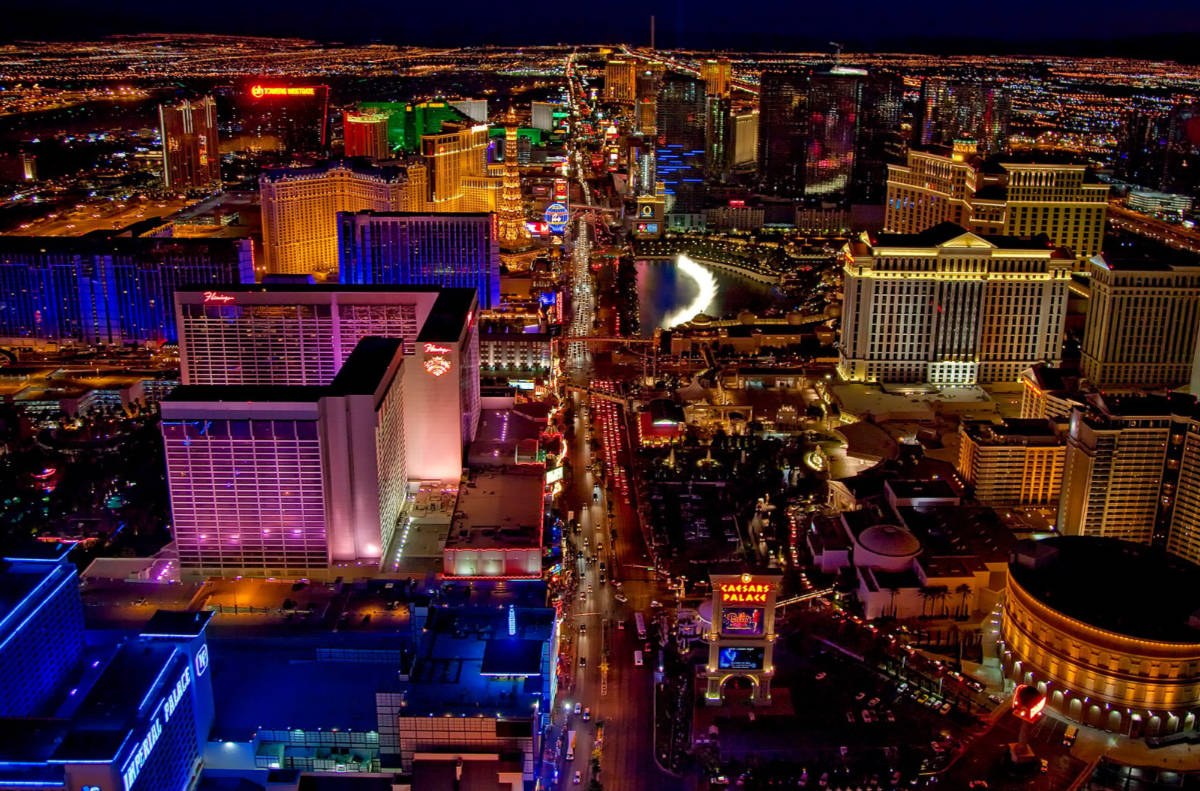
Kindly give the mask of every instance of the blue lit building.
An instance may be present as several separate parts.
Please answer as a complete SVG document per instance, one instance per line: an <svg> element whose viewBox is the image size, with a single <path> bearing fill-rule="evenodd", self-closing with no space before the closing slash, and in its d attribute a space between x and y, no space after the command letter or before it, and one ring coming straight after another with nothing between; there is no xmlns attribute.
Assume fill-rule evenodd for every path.
<svg viewBox="0 0 1200 791"><path fill-rule="evenodd" d="M481 309L497 308L500 303L499 247L495 219L492 213L446 213L432 214L361 211L338 213L339 272L342 284L371 285L427 285L476 288Z"/></svg>
<svg viewBox="0 0 1200 791"><path fill-rule="evenodd" d="M176 289L184 284L254 283L252 247L249 239L204 239L143 237L121 238L91 235L82 237L24 237L0 236L0 337L11 341L98 344L177 342L173 295Z"/></svg>
<svg viewBox="0 0 1200 791"><path fill-rule="evenodd" d="M61 551L45 557L7 558L0 562L0 719L0 788L34 791L191 791L199 781L203 747L213 720L213 704L205 630L212 613L159 611L140 634L116 643L85 639L77 574Z"/></svg>
<svg viewBox="0 0 1200 791"><path fill-rule="evenodd" d="M669 74L663 76L658 90L656 126L657 140L656 155L657 179L665 184L668 218L673 225L696 225L704 209L705 187L705 135L706 101L704 85L701 81L683 76Z"/></svg>
<svg viewBox="0 0 1200 791"><path fill-rule="evenodd" d="M83 649L83 613L77 571L66 559L67 548L45 546L44 550L21 557L0 559L0 717L30 717L43 709L63 687L81 660Z"/></svg>

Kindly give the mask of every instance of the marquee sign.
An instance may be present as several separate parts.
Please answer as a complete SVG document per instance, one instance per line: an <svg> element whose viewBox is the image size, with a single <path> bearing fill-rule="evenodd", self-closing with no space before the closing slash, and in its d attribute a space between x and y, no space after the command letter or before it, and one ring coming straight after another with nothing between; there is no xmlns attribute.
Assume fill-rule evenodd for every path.
<svg viewBox="0 0 1200 791"><path fill-rule="evenodd" d="M316 91L315 87L309 86L290 87L280 86L264 86L260 84L255 84L250 90L251 95L255 98L261 98L265 96L311 96L315 95Z"/></svg>
<svg viewBox="0 0 1200 791"><path fill-rule="evenodd" d="M722 601L728 603L765 604L772 586L767 583L750 582L724 583L720 585Z"/></svg>
<svg viewBox="0 0 1200 791"><path fill-rule="evenodd" d="M452 363L445 355L452 351L449 347L431 343L424 343L424 352L427 356L422 365L426 371L436 377L441 377L452 369Z"/></svg>
<svg viewBox="0 0 1200 791"><path fill-rule="evenodd" d="M203 294L203 303L208 304L212 303L219 304L225 304L232 303L235 298L231 295L221 293L213 291L205 291Z"/></svg>

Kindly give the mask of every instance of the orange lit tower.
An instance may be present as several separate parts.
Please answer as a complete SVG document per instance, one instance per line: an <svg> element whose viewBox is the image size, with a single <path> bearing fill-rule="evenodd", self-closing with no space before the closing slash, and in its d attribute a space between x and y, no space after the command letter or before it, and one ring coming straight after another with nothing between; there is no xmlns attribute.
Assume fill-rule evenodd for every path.
<svg viewBox="0 0 1200 791"><path fill-rule="evenodd" d="M506 117L504 166L502 188L501 203L497 214L499 239L502 249L515 250L527 246L529 235L526 226L522 200L518 159L518 135L517 120L511 107Z"/></svg>

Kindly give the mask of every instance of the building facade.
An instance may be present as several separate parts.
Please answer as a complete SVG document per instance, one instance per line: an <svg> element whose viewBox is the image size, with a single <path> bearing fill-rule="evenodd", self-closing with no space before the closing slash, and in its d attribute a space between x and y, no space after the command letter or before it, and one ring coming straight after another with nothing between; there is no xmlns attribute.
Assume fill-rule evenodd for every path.
<svg viewBox="0 0 1200 791"><path fill-rule="evenodd" d="M1121 387L1150 387L1173 388L1186 384L1191 380L1200 332L1200 264L1193 259L1169 264L1162 260L1127 260L1102 254L1091 259L1091 296L1082 348L1081 372L1094 386L1105 389Z"/></svg>
<svg viewBox="0 0 1200 791"><path fill-rule="evenodd" d="M388 140L388 127L389 115L381 112L348 112L343 113L343 127L344 149L346 157L365 157L373 159L387 159L391 154L391 147Z"/></svg>
<svg viewBox="0 0 1200 791"><path fill-rule="evenodd" d="M909 150L906 164L889 164L884 230L899 233L917 233L948 220L980 234L1023 236L1045 234L1053 244L1072 250L1078 271L1084 270L1089 260L1100 251L1104 236L1108 185L1092 182L1086 165L1025 163L1006 160L986 164L978 155L975 141L959 141L952 148L934 147L927 151Z"/></svg>
<svg viewBox="0 0 1200 791"><path fill-rule="evenodd" d="M476 289L481 309L500 307L499 247L495 215L490 213L459 213L428 215L362 211L339 214L338 221L340 279L342 283L364 285L431 285Z"/></svg>
<svg viewBox="0 0 1200 791"><path fill-rule="evenodd" d="M1192 626L1192 591L1200 580L1193 565L1170 560L1151 549L1109 539L1057 537L1019 544L1009 568L998 647L1004 675L1014 683L1033 686L1046 697L1046 707L1082 724L1138 738L1194 729L1200 701L1200 632Z"/></svg>
<svg viewBox="0 0 1200 791"><path fill-rule="evenodd" d="M637 63L631 60L617 59L610 59L606 62L605 69L604 98L606 102L620 104L633 104L636 96L636 85Z"/></svg>
<svg viewBox="0 0 1200 791"><path fill-rule="evenodd" d="M478 305L474 290L424 287L272 285L224 286L214 291L180 291L176 297L181 330L180 361L183 385L274 387L321 387L333 381L363 337L378 336L399 339L411 363L404 368L406 468L411 480L457 481L461 474L463 449L474 437L480 415ZM447 426L459 426L459 432L445 430Z"/></svg>
<svg viewBox="0 0 1200 791"><path fill-rule="evenodd" d="M182 286L224 283L252 283L255 278L253 253L250 239L226 239L74 237L28 237L0 236L0 336L13 345L48 343L61 344L113 344L174 342L179 338L172 294Z"/></svg>
<svg viewBox="0 0 1200 791"><path fill-rule="evenodd" d="M185 101L175 105L159 105L160 134L163 148L163 186L169 190L209 189L221 186L220 159L216 103L210 95L195 102Z"/></svg>
<svg viewBox="0 0 1200 791"><path fill-rule="evenodd" d="M1010 420L997 424L986 422L963 422L960 426L960 450L956 467L965 482L974 488L976 499L985 505L1055 505L1058 501L1066 453L1065 440L1049 420Z"/></svg>
<svg viewBox="0 0 1200 791"><path fill-rule="evenodd" d="M263 246L267 272L281 274L315 274L324 277L336 276L338 255L336 213L365 210L386 211L420 211L425 207L426 169L418 164L407 168L364 168L349 162L331 162L308 168L288 168L271 170L260 177L262 209Z"/></svg>
<svg viewBox="0 0 1200 791"><path fill-rule="evenodd" d="M914 235L881 234L874 241L852 240L844 250L844 302L838 372L848 381L926 382L943 386L1016 380L1022 370L1037 362L1060 360L1071 259L1042 240L980 236L948 223Z"/></svg>
<svg viewBox="0 0 1200 791"><path fill-rule="evenodd" d="M1078 408L1072 413L1057 524L1062 534L1105 537L1165 546L1170 532L1178 487L1200 473L1196 467L1184 468L1183 459L1190 425L1194 423L1195 399L1189 396L1119 396L1089 395L1087 408ZM1181 543L1191 543L1193 539L1182 539L1184 529L1181 525Z"/></svg>
<svg viewBox="0 0 1200 791"><path fill-rule="evenodd" d="M424 197L428 208L407 209L411 211L453 212L462 210L465 179L487 176L488 126L460 124L450 128L446 124L440 133L424 135L421 139L421 153L428 169L427 193ZM389 210L397 211L405 209L394 208ZM364 206L360 209L374 208Z"/></svg>
<svg viewBox="0 0 1200 791"><path fill-rule="evenodd" d="M330 568L360 564L377 566L395 530L407 484L404 422L403 341L373 336L361 340L332 381L326 386L269 385L183 385L160 404L174 536L182 574L189 576L315 576Z"/></svg>

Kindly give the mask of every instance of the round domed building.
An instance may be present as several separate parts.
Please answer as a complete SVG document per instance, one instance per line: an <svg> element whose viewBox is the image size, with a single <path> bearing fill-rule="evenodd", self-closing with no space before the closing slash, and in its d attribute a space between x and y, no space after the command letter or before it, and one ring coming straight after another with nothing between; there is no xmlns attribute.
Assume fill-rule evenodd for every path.
<svg viewBox="0 0 1200 791"><path fill-rule="evenodd" d="M1048 706L1067 717L1087 725L1136 737L1162 735L1195 728L1200 692L1200 568L1143 545L1105 538L1072 536L1020 542L1014 550L1006 587L999 651L1004 674L1016 683L1033 685L1046 696Z"/></svg>
<svg viewBox="0 0 1200 791"><path fill-rule="evenodd" d="M920 555L922 548L920 540L904 527L887 524L870 526L855 537L854 557L856 565L865 566L889 572L901 572L910 569L914 560Z"/></svg>

